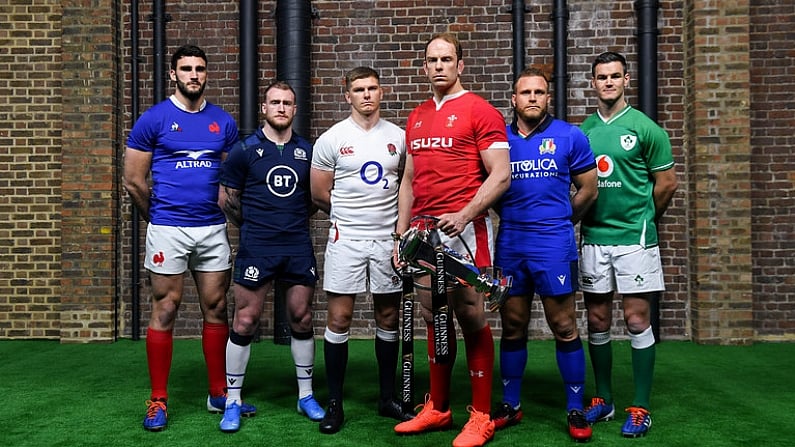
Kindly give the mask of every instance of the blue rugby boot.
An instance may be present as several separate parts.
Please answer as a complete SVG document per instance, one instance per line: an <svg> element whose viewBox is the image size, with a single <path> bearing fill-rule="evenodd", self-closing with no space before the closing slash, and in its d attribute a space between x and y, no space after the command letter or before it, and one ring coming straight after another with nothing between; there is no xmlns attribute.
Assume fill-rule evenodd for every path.
<svg viewBox="0 0 795 447"><path fill-rule="evenodd" d="M322 420L325 415L325 411L314 398L313 395L309 395L309 396L302 398L297 401L297 410L299 414L306 415L311 421L318 422Z"/></svg>
<svg viewBox="0 0 795 447"><path fill-rule="evenodd" d="M167 422L167 406L166 401L160 400L147 401L147 412L143 421L143 427L149 431L160 431L166 428Z"/></svg>

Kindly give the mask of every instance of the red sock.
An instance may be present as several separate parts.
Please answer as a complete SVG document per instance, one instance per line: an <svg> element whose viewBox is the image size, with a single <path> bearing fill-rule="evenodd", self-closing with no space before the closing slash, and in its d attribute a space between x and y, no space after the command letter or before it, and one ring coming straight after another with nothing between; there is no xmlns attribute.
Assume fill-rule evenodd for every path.
<svg viewBox="0 0 795 447"><path fill-rule="evenodd" d="M226 351L226 346L229 334L229 327L225 324L217 324L204 322L202 333L202 346L207 369L209 388L209 394L212 396L218 396L224 394L226 383L225 355Z"/></svg>
<svg viewBox="0 0 795 447"><path fill-rule="evenodd" d="M480 330L469 334L464 334L464 338L466 349L467 362L469 371L472 390L472 405L475 410L488 414L490 413L491 396L492 386L492 378L494 359L494 344L490 328L488 324Z"/></svg>
<svg viewBox="0 0 795 447"><path fill-rule="evenodd" d="M430 383L430 394L434 409L440 411L446 411L449 407L449 400L451 379L452 371L456 355L456 343L455 330L452 323L448 329L449 333L449 361L445 364L436 363L435 358L435 349L433 323L427 325L427 340L429 357Z"/></svg>
<svg viewBox="0 0 795 447"><path fill-rule="evenodd" d="M166 400L168 398L167 387L171 365L173 348L173 335L171 331L161 331L150 328L147 329L146 342L146 348L151 388L151 400L160 399Z"/></svg>

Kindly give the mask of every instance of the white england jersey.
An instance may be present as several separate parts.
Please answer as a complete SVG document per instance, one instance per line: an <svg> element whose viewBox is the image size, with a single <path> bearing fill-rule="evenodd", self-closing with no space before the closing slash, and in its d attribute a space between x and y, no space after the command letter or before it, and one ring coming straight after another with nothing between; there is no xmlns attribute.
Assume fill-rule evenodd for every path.
<svg viewBox="0 0 795 447"><path fill-rule="evenodd" d="M332 126L318 138L314 146L312 166L321 170L334 172L334 184L331 194L330 220L332 224L332 240L344 239L353 240L381 240L390 238L397 219L397 200L399 185L399 172L405 157L405 133L400 127L383 119L367 132L349 117Z"/></svg>

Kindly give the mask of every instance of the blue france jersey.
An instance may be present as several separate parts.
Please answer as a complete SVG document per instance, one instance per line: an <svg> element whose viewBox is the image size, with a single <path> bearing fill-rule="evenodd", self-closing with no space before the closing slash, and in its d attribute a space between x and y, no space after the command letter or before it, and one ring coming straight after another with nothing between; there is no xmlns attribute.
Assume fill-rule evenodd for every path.
<svg viewBox="0 0 795 447"><path fill-rule="evenodd" d="M570 200L572 176L595 168L595 160L587 138L577 127L547 115L544 122L530 135L525 138L519 134L515 123L507 127L511 162L511 185L498 202L496 207L500 217L500 225L495 252L501 256L529 256L538 259L553 258L563 260L576 260L577 256L573 225L571 221L572 210Z"/></svg>
<svg viewBox="0 0 795 447"><path fill-rule="evenodd" d="M295 133L280 151L276 144L267 139L260 127L256 132L234 146L221 169L221 184L241 191L241 204L243 221L240 232L239 257L259 257L271 254L290 255L301 255L314 254L309 229L309 208L311 201L309 175L312 156L312 145L305 139Z"/></svg>
<svg viewBox="0 0 795 447"><path fill-rule="evenodd" d="M190 227L223 224L227 219L217 204L219 171L223 152L228 152L238 138L237 126L231 115L215 105L208 103L197 113L188 112L177 106L173 97L151 107L137 120L127 140L127 147L152 153L152 192L150 200L150 223L158 225L181 226Z"/></svg>

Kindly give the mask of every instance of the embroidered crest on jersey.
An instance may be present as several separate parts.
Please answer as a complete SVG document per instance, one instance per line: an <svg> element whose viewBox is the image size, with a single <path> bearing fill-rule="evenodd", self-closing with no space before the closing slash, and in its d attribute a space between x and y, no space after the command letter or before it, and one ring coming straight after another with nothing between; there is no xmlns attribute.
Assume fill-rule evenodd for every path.
<svg viewBox="0 0 795 447"><path fill-rule="evenodd" d="M175 132L182 132L182 130L178 123L173 121L170 127L170 131Z"/></svg>
<svg viewBox="0 0 795 447"><path fill-rule="evenodd" d="M398 155L397 154L397 149L395 145L393 143L389 143L387 146L388 153L392 156Z"/></svg>
<svg viewBox="0 0 795 447"><path fill-rule="evenodd" d="M244 278L245 280L256 281L258 280L260 272L259 271L255 266L247 266L244 272Z"/></svg>
<svg viewBox="0 0 795 447"><path fill-rule="evenodd" d="M306 161L307 159L307 154L305 150L298 147L294 149L294 154L293 152L294 159L298 160L302 160Z"/></svg>
<svg viewBox="0 0 795 447"><path fill-rule="evenodd" d="M637 136L629 134L627 135L622 135L620 138L622 148L626 151L632 150L635 146L637 141Z"/></svg>
<svg viewBox="0 0 795 447"><path fill-rule="evenodd" d="M452 128L454 124L454 122L459 118L454 114L447 117L446 127L448 128Z"/></svg>
<svg viewBox="0 0 795 447"><path fill-rule="evenodd" d="M215 121L212 122L212 123L208 125L208 129L211 133L216 134L220 134L221 129L220 128L219 124Z"/></svg>
<svg viewBox="0 0 795 447"><path fill-rule="evenodd" d="M340 156L344 157L347 156L353 156L354 154L354 150L352 146L347 146L340 148L339 151Z"/></svg>
<svg viewBox="0 0 795 447"><path fill-rule="evenodd" d="M546 154L550 154L555 155L556 146L553 138L544 138L539 148L539 154L542 155Z"/></svg>

